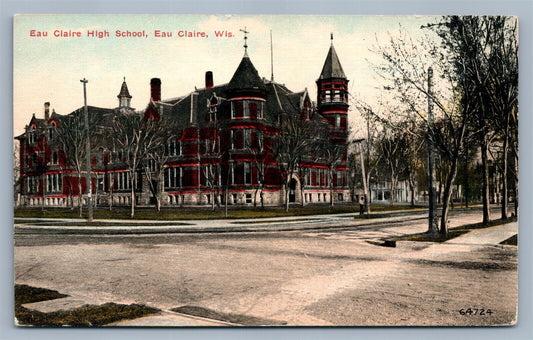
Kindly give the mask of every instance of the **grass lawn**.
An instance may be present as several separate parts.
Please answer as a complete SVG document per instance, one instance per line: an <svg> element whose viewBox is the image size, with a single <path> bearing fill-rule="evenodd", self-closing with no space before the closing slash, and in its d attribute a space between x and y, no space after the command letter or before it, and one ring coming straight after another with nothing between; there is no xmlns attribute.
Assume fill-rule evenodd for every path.
<svg viewBox="0 0 533 340"><path fill-rule="evenodd" d="M481 229L500 225L516 221L515 217L510 218L494 220L487 224L479 223L465 225L454 228L449 229L447 235L437 234L438 235L433 235L426 233L415 234L402 236L394 239L391 241L410 241L433 242L444 242L476 229ZM506 244L513 245L513 237L503 242L509 242L501 244ZM514 239L514 245L518 245L516 239Z"/></svg>
<svg viewBox="0 0 533 340"><path fill-rule="evenodd" d="M76 327L101 326L122 320L138 318L158 312L157 309L135 304L129 305L122 305L111 303L96 306L88 305L69 311L58 311L49 313L45 313L23 307L22 304L50 300L68 296L55 291L41 288L32 287L25 285L15 285L15 315L20 325L24 325L48 327L73 326Z"/></svg>
<svg viewBox="0 0 533 340"><path fill-rule="evenodd" d="M292 206L287 213L283 207L267 207L263 209L250 207L229 207L227 218L234 219L257 218L292 216L304 216L322 214L345 213L359 213L359 206L355 206L350 204L340 204L333 207L313 205L303 207L299 206ZM159 213L153 208L140 207L135 209L135 220L192 220L215 219L225 219L225 214L224 207L217 208L213 212L210 207L188 207L162 208ZM80 218L78 209L58 208L47 208L43 210L40 208L16 208L13 215L18 218ZM130 219L130 209L125 207L115 207L111 210L104 208L98 208L93 211L93 219ZM400 206L372 206L372 212L384 212L398 210L413 209L407 206ZM84 208L83 217L87 218L87 212Z"/></svg>

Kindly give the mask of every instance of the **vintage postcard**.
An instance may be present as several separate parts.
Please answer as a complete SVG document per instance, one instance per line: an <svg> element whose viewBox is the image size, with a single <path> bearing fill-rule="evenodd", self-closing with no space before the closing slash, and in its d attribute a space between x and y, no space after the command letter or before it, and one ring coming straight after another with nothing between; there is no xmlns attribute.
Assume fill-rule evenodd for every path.
<svg viewBox="0 0 533 340"><path fill-rule="evenodd" d="M16 15L14 20L14 151L14 258L15 324L19 326L212 327L255 326L513 326L518 320L518 18L509 16L100 15Z"/></svg>

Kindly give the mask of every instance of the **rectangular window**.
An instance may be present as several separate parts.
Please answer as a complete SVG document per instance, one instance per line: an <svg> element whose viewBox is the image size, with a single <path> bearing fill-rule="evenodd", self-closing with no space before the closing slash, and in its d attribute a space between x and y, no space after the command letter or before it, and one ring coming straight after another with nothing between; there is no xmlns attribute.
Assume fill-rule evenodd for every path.
<svg viewBox="0 0 533 340"><path fill-rule="evenodd" d="M246 194L246 204L251 204L252 202L252 195L250 194Z"/></svg>
<svg viewBox="0 0 533 340"><path fill-rule="evenodd" d="M243 163L244 165L244 180L246 181L243 183L248 185L251 184L251 170L250 163Z"/></svg>
<svg viewBox="0 0 533 340"><path fill-rule="evenodd" d="M98 174L96 179L97 181L97 190L100 191L104 191L104 177L102 176L98 176Z"/></svg>
<svg viewBox="0 0 533 340"><path fill-rule="evenodd" d="M343 185L343 172L339 171L337 173L337 187L342 187Z"/></svg>
<svg viewBox="0 0 533 340"><path fill-rule="evenodd" d="M258 115L258 102L256 101L249 101L248 107L249 109L249 117L252 119L257 119Z"/></svg>
<svg viewBox="0 0 533 340"><path fill-rule="evenodd" d="M245 149L249 149L251 145L251 130L249 129L244 129L243 132L243 148Z"/></svg>
<svg viewBox="0 0 533 340"><path fill-rule="evenodd" d="M247 113L248 112L248 108L244 105L243 106L243 101L235 101L231 103L231 108L232 108L231 112L232 116L232 119L241 119L243 118L245 114L244 115L245 108Z"/></svg>
<svg viewBox="0 0 533 340"><path fill-rule="evenodd" d="M243 106L243 118L250 118L249 102L246 100L244 100L241 105Z"/></svg>
<svg viewBox="0 0 533 340"><path fill-rule="evenodd" d="M235 183L235 163L231 163L230 171L231 173L231 184L234 185Z"/></svg>
<svg viewBox="0 0 533 340"><path fill-rule="evenodd" d="M258 151L262 151L263 149L263 135L262 131L258 131L257 133L257 137Z"/></svg>

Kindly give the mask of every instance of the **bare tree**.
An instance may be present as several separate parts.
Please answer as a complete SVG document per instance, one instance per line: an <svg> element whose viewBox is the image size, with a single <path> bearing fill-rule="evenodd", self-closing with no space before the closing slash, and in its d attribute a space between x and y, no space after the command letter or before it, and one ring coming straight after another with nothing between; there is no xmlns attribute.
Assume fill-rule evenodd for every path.
<svg viewBox="0 0 533 340"><path fill-rule="evenodd" d="M409 156L406 151L408 150L405 131L404 129L399 129L395 131L385 128L382 132L382 137L377 140L378 151L383 155L382 162L385 164L391 185L391 192L390 205L394 205L396 200L398 183L400 175L406 172L408 163L405 158Z"/></svg>
<svg viewBox="0 0 533 340"><path fill-rule="evenodd" d="M138 175L139 171L149 158L150 155L161 146L164 136L160 122L149 119L144 120L142 114L132 113L120 113L114 116L109 132L117 147L122 149L125 153L124 160L129 176L131 211L130 217L134 218L136 201L135 198L135 191L139 180Z"/></svg>
<svg viewBox="0 0 533 340"><path fill-rule="evenodd" d="M316 128L312 121L305 121L300 118L300 115L282 114L281 113L278 126L279 131L272 148L272 152L276 160L282 177L282 181L285 191L285 197L284 201L285 207L285 211L289 211L289 196L290 184L293 177L297 172L300 163L302 159L309 151L316 135Z"/></svg>
<svg viewBox="0 0 533 340"><path fill-rule="evenodd" d="M319 157L321 161L325 163L327 167L328 184L330 192L330 206L334 207L334 175L338 167L345 159L347 151L347 145L343 143L339 143L331 140L332 128L330 124L323 122L315 122L315 126L320 129L315 130L316 139L313 145L316 151L315 152Z"/></svg>
<svg viewBox="0 0 533 340"><path fill-rule="evenodd" d="M483 223L490 222L489 155L491 146L497 138L502 140L502 161L503 183L502 218L507 217L507 191L508 151L509 141L516 135L513 123L517 121L518 75L518 55L517 22L515 17L495 16L453 16L445 17L436 30L443 41L443 46L450 52L455 72L461 80L462 100L463 105L473 107L474 111L472 125L476 127L481 152L483 176L482 175Z"/></svg>
<svg viewBox="0 0 533 340"><path fill-rule="evenodd" d="M378 52L382 57L385 63L376 69L386 82L386 89L394 93L394 103L404 109L392 110L397 116L381 116L376 118L385 124L394 128L400 128L411 125L404 122L418 122L427 123L427 100L429 99L436 106L436 121L440 121L440 129L432 126L432 135L441 160L448 162L450 171L445 181L442 205L440 233L447 234L448 211L459 158L461 152L467 140L467 127L473 116L475 109L471 102L465 99L465 79L457 72L459 64L455 64L454 68L450 68L452 56L433 43L436 39L428 37L424 40L414 41L406 34L402 32L397 36L391 38L388 46L379 47ZM435 84L435 91L429 91L427 71L431 65L440 81ZM408 134L414 131L407 130Z"/></svg>
<svg viewBox="0 0 533 340"><path fill-rule="evenodd" d="M58 120L57 133L54 139L50 141L51 146L58 148L65 155L66 165L72 167L76 174L78 187L78 203L80 218L82 215L82 209L83 205L82 196L83 192L82 187L82 175L85 171L86 149L86 144L85 125L84 121L83 110L80 109L67 116L63 116ZM89 130L91 141L93 147L97 144L92 142L96 140L97 132L97 116L89 114ZM71 196L72 194L72 185L69 179L67 179ZM87 186L93 183L86 183Z"/></svg>

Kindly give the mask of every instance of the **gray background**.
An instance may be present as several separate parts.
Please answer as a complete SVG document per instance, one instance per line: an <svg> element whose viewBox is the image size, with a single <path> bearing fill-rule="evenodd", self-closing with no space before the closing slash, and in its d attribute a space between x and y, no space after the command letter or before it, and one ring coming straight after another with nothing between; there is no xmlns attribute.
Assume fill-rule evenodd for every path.
<svg viewBox="0 0 533 340"><path fill-rule="evenodd" d="M481 339L533 339L532 291L532 242L533 206L531 197L532 189L533 136L532 130L532 84L533 0L492 1L456 0L452 1L394 0L351 1L315 0L287 0L251 1L239 0L221 1L193 0L185 1L157 0L153 1L101 0L0 0L0 53L1 59L0 97L3 104L3 117L0 127L0 158L6 165L0 168L0 181L5 189L0 195L0 213L2 224L0 231L0 272L5 279L0 280L0 339L103 339L143 339L150 337L161 339L210 339L214 338L231 339L320 339L324 338L341 339L367 338L378 339L410 339L414 337L438 339L458 338ZM95 13L116 14L345 14L367 15L378 14L421 14L433 15L456 14L518 15L520 26L520 122L519 126L520 144L520 202L521 210L519 216L520 239L519 256L519 304L518 325L513 327L469 328L283 328L261 329L181 329L173 328L155 329L145 328L107 329L48 329L14 328L13 323L13 233L12 174L13 116L12 33L13 15L21 13L62 13L85 14Z"/></svg>

